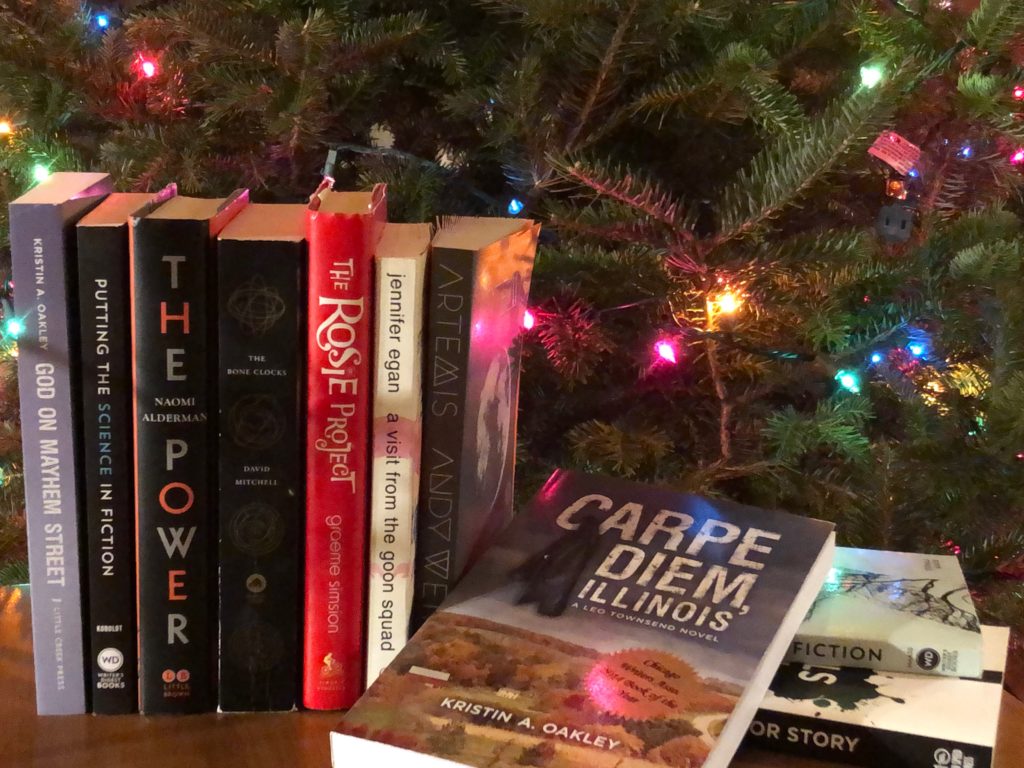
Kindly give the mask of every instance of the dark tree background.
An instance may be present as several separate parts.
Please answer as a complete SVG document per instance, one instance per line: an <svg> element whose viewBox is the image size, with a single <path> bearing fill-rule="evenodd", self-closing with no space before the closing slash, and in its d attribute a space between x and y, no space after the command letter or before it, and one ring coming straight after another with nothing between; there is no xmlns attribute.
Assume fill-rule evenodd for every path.
<svg viewBox="0 0 1024 768"><path fill-rule="evenodd" d="M301 201L317 183L329 146L337 149L339 187L388 182L394 219L422 220L446 213L535 216L546 222L525 343L518 486L527 495L555 465L583 467L835 520L843 544L960 554L988 618L1021 625L1024 527L1024 233L1019 213L1024 140L1024 4L1019 0L440 0L433 2L345 0L209 0L91 4L64 0L0 0L0 234L6 234L5 205L49 170L100 169L113 173L123 189L153 189L174 180L186 194L217 194L248 185L257 200ZM15 394L16 332L7 325L0 368L0 465L5 485L0 550L6 580L24 577ZM912 169L894 170L865 151L883 130L894 130L922 149ZM885 219L906 218L907 230L883 230Z"/></svg>

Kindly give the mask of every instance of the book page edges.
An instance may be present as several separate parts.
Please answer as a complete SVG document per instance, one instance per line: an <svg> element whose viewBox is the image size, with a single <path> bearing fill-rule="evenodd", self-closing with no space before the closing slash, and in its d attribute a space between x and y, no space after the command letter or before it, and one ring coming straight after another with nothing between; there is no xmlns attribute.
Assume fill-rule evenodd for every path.
<svg viewBox="0 0 1024 768"><path fill-rule="evenodd" d="M302 204L249 204L220 231L219 238L223 240L268 241L301 241L305 239L305 216L306 206Z"/></svg>
<svg viewBox="0 0 1024 768"><path fill-rule="evenodd" d="M477 251L514 235L527 232L535 236L539 229L539 223L529 219L516 219L496 217L442 217L438 222L437 232L433 243L433 247Z"/></svg>
<svg viewBox="0 0 1024 768"><path fill-rule="evenodd" d="M176 184L170 184L157 192L127 193L113 193L77 223L80 227L98 227L127 225L130 219L146 215L159 205L176 195Z"/></svg>
<svg viewBox="0 0 1024 768"><path fill-rule="evenodd" d="M367 740L333 731L330 735L332 768L349 768L367 765L398 766L405 768L465 768L465 764L455 762L442 758L374 741Z"/></svg>
<svg viewBox="0 0 1024 768"><path fill-rule="evenodd" d="M112 180L107 173L56 172L45 181L29 190L11 202L11 206L30 205L60 205L75 199L109 194L112 190Z"/></svg>
<svg viewBox="0 0 1024 768"><path fill-rule="evenodd" d="M385 223L375 254L377 259L398 258L425 258L429 249L432 230L430 223L403 224L393 223Z"/></svg>
<svg viewBox="0 0 1024 768"><path fill-rule="evenodd" d="M741 697L720 734L715 748L702 768L727 768L746 733L796 632L824 582L832 563L835 546L835 534L834 529L826 539L814 564L792 602L772 641L766 649L756 669L747 684Z"/></svg>

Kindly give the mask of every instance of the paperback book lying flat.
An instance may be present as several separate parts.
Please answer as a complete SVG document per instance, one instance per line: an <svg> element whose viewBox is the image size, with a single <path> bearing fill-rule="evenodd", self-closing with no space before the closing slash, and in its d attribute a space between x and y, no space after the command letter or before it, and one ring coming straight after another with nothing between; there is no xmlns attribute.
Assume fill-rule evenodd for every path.
<svg viewBox="0 0 1024 768"><path fill-rule="evenodd" d="M1008 628L983 626L984 673L981 679L955 678L792 663L782 665L750 729L749 743L753 746L872 768L990 768L993 764L1009 635Z"/></svg>
<svg viewBox="0 0 1024 768"><path fill-rule="evenodd" d="M830 568L834 538L831 524L601 477L558 470L519 516L350 711L331 737L333 766L370 765L435 766L502 766L525 765L645 768L668 765L715 768L727 767L794 633Z"/></svg>
<svg viewBox="0 0 1024 768"><path fill-rule="evenodd" d="M786 661L848 666L922 674L977 677L982 673L982 643L977 614L957 557L839 547L827 580L792 644Z"/></svg>

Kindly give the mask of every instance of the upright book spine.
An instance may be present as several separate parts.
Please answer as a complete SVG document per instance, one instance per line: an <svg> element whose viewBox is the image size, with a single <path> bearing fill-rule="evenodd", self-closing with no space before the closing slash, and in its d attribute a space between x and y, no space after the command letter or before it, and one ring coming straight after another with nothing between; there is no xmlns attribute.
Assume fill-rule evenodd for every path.
<svg viewBox="0 0 1024 768"><path fill-rule="evenodd" d="M210 430L211 395L208 383L215 338L211 338L208 303L211 297L212 265L208 263L209 233L207 222L143 218L133 220L132 284L135 432L135 475L137 528L140 709L146 713L182 713L208 710L212 707L213 637L210 626L213 603L209 572L213 475L211 471Z"/></svg>
<svg viewBox="0 0 1024 768"><path fill-rule="evenodd" d="M415 595L411 631L415 631L442 604L459 575L455 571L458 525L458 502L460 498L467 376L471 330L471 308L473 292L475 258L465 252L434 249L431 253L429 272L427 343L423 427L423 446L414 579Z"/></svg>
<svg viewBox="0 0 1024 768"><path fill-rule="evenodd" d="M220 603L219 708L223 711L290 710L296 705L299 668L299 543L302 529L303 473L300 409L303 359L302 338L304 242L259 242L221 239L218 253L219 405L219 451Z"/></svg>
<svg viewBox="0 0 1024 768"><path fill-rule="evenodd" d="M80 561L81 540L77 509L79 489L74 439L76 398L74 390L73 323L69 322L69 300L76 294L69 282L66 223L56 205L11 205L10 218L15 312L25 326L19 340L19 379L26 518L27 522L37 709L40 714L73 714L87 712L86 675L84 660L83 601Z"/></svg>
<svg viewBox="0 0 1024 768"><path fill-rule="evenodd" d="M78 281L82 371L82 442L89 594L88 621L92 708L96 714L133 713L137 704L137 676L134 539L134 496L132 472L132 435L129 255L127 225L78 228Z"/></svg>
<svg viewBox="0 0 1024 768"><path fill-rule="evenodd" d="M371 349L373 268L370 242L375 238L369 216L310 213L307 235L309 243L306 544L304 674L303 703L311 709L340 709L350 707L360 695L364 681L366 561Z"/></svg>
<svg viewBox="0 0 1024 768"><path fill-rule="evenodd" d="M373 418L373 460L367 632L367 686L373 683L384 668L388 666L408 640L413 594L413 574L422 423L422 340L425 258L379 258L376 279L376 361Z"/></svg>

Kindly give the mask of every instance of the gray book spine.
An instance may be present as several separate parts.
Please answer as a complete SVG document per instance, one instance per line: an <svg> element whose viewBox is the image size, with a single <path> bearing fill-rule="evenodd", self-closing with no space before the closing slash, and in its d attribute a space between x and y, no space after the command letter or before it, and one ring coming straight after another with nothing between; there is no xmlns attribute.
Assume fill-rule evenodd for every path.
<svg viewBox="0 0 1024 768"><path fill-rule="evenodd" d="M19 384L21 403L26 518L27 522L37 709L40 714L71 714L87 712L82 616L83 600L80 564L80 527L77 513L78 481L75 448L73 373L68 306L70 275L68 271L68 213L55 205L11 205L10 225L16 314L24 321L24 331L19 340ZM76 207L75 218L84 211Z"/></svg>

